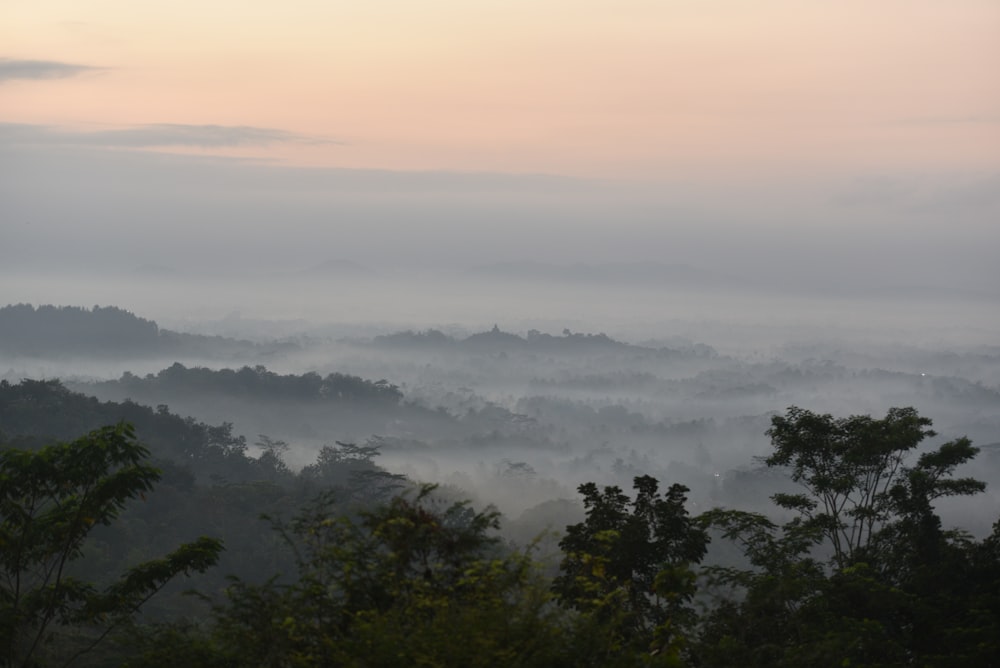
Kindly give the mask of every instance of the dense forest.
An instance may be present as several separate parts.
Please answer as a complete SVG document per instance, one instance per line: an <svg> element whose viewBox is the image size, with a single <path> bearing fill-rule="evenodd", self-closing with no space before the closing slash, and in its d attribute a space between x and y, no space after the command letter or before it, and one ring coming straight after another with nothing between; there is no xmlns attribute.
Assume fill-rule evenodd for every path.
<svg viewBox="0 0 1000 668"><path fill-rule="evenodd" d="M166 369L141 378L126 372L118 382L104 385L118 385L123 392L141 395L171 395L210 394L236 396L245 399L269 399L275 401L308 401L332 403L370 403L398 404L403 395L397 387L384 380L373 382L356 376L334 373L322 377L315 373L281 375L268 371L264 366L246 367L237 370L227 369L187 368L178 362Z"/></svg>
<svg viewBox="0 0 1000 668"><path fill-rule="evenodd" d="M997 502L1000 351L988 347L956 353L927 349L854 350L815 344L784 348L778 356L744 356L681 337L629 343L604 334L441 330L398 330L345 338L314 333L286 342L174 333L117 307L81 308L19 305L0 309L0 360L9 367L0 380L0 534L3 665L150 666L615 666L989 666L1000 651L1000 528ZM47 363L87 371L65 378L32 379L17 368Z"/></svg>
<svg viewBox="0 0 1000 668"><path fill-rule="evenodd" d="M212 426L134 403L103 402L69 390L57 381L0 382L4 583L3 639L6 665L57 665L74 656L75 665L306 666L355 665L699 666L990 665L1000 648L1000 524L981 540L943 524L933 505L941 497L978 495L985 484L955 471L978 455L968 439L958 438L917 454L922 440L934 436L929 419L908 408L892 409L883 417L836 417L793 408L771 420L766 468L788 475L794 490L773 494L774 513L720 507L692 513L687 487L640 474L629 489L581 481L582 519L563 528L556 553L542 559L536 544L515 544L501 534L502 517L492 508L473 508L449 490L424 486L378 467L379 443L330 443L311 464L293 472L282 460L289 444L262 436L255 456L227 424Z"/></svg>
<svg viewBox="0 0 1000 668"><path fill-rule="evenodd" d="M506 2L0 0L0 668L1000 668L1000 0Z"/></svg>

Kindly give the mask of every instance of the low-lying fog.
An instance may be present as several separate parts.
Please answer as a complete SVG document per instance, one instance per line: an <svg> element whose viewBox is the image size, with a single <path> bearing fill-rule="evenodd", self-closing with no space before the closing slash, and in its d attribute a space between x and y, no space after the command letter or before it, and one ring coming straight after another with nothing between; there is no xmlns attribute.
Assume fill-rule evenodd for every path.
<svg viewBox="0 0 1000 668"><path fill-rule="evenodd" d="M233 278L145 274L70 282L55 278L7 277L3 295L18 303L120 306L169 330L254 342L221 353L50 355L0 354L0 376L11 380L61 377L72 389L115 401L130 398L212 423L229 422L253 444L263 435L290 443L286 459L294 468L310 464L321 445L344 440L381 446L380 465L416 479L452 485L477 501L495 503L512 519L556 499L576 499L575 487L586 480L629 487L632 476L645 473L690 485L696 507L723 504L765 509L779 478L746 475L768 449L769 417L793 404L819 412L883 415L891 406L913 406L935 422L939 443L965 434L984 447L972 474L992 482L986 495L945 511L973 531L984 532L997 515L1000 478L1000 309L996 300L978 293L884 290L826 292L789 286L731 284L727 277L650 280L648 273L694 270L664 266L627 267L500 265L438 273L365 275L362 267L325 266L299 274ZM247 398L215 390L193 391L162 370L177 364L218 369L260 365L277 374L349 374L398 386L403 400L392 410L303 403L290 399ZM607 271L634 275L608 281Z"/></svg>
<svg viewBox="0 0 1000 668"><path fill-rule="evenodd" d="M519 265L497 266L489 273L473 270L379 274L303 272L299 275L271 274L229 277L175 274L149 275L142 272L106 277L33 276L29 273L3 274L5 303L118 305L177 330L262 340L308 334L347 336L407 329L439 328L448 331L473 331L498 323L513 331L570 329L602 333L630 341L684 337L710 342L717 349L744 353L765 352L793 341L846 341L872 344L958 346L989 345L1000 341L1000 293L889 287L846 290L801 287L793 280L781 285L752 285L736 275L715 286L709 280L692 280L688 287L675 281L637 279L613 283L569 277L564 279L527 276Z"/></svg>

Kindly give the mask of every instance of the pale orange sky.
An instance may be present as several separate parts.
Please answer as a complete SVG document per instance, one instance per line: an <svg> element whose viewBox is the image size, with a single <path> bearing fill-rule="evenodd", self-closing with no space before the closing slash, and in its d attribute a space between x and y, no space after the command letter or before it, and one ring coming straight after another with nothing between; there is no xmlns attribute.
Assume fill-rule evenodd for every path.
<svg viewBox="0 0 1000 668"><path fill-rule="evenodd" d="M971 170L1000 167L1000 3L991 0L701 1L397 1L173 2L8 0L0 11L0 58L57 62L102 68L66 78L0 80L0 122L49 125L95 131L165 123L273 128L301 136L295 141L213 149L209 152L280 160L295 164L394 169L533 172L649 180L681 174L798 173L804 170L842 172L933 168ZM171 151L210 151L176 145Z"/></svg>

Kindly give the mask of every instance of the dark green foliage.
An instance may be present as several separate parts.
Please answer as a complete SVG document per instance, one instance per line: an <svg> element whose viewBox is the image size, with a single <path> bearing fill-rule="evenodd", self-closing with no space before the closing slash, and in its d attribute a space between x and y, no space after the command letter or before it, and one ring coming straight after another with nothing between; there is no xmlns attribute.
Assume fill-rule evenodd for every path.
<svg viewBox="0 0 1000 668"><path fill-rule="evenodd" d="M951 477L957 468L972 459L977 451L965 437L944 444L907 464L907 456L925 437L932 436L931 422L911 408L892 408L883 420L860 416L838 419L792 407L785 416L775 417L770 432L775 451L766 461L769 466L784 466L805 489L805 494L774 494L775 503L797 515L780 528L762 515L719 509L700 516L703 525L740 544L753 569L707 568L711 580L742 593L709 611L694 655L702 665L788 666L953 666L992 665L997 654L1000 623L997 575L1000 566L990 538L979 545L960 532L944 530L932 504L940 497L977 494L986 486L977 480ZM830 555L826 565L819 555Z"/></svg>
<svg viewBox="0 0 1000 668"><path fill-rule="evenodd" d="M266 452L256 459L247 454L246 440L233 434L231 424L212 426L173 414L164 406L153 409L129 402L102 402L68 390L57 381L26 381L16 384L0 382L0 429L11 446L36 448L123 418L134 422L162 475L156 489L147 495L144 503L131 505L111 527L96 527L86 545L87 557L75 566L80 575L92 580L105 574L120 572L132 564L164 554L191 535L212 535L224 540L229 549L220 557L220 567L196 579L196 586L206 592L221 591L225 586L224 576L231 573L251 582L263 582L276 573L293 572L292 554L276 536L259 528L260 513L289 516L322 490L336 488L343 502L379 503L408 485L404 477L386 472L374 463L381 441L374 437L362 445L340 444L322 447L317 462L298 473L290 471L282 459L283 442L263 436L258 439ZM150 619L199 613L197 603L171 587L143 612Z"/></svg>
<svg viewBox="0 0 1000 668"><path fill-rule="evenodd" d="M296 473L283 463L288 443L261 435L256 459L228 425L213 427L133 404L105 404L68 391L57 382L27 381L16 386L0 382L0 428L7 436L3 465L0 545L5 571L2 625L4 647L41 660L66 659L98 642L109 629L123 629L137 607L179 572L196 571L215 561L220 545L207 539L172 548L197 533L222 536L230 547L219 567L191 581L204 595L195 599L164 590L124 634L112 633L92 665L173 666L602 666L990 666L1000 651L1000 521L984 541L944 527L934 507L939 498L981 492L983 484L954 474L977 453L964 437L916 454L931 424L912 409L892 409L883 420L864 416L840 419L795 408L772 422L771 476L785 469L803 488L773 495L787 521L739 510L715 509L692 519L685 508L687 488L676 484L663 491L654 477L636 477L632 496L615 487L582 484L586 518L566 528L559 574L551 581L529 553L512 551L497 540L497 514L443 501L428 488L396 494L409 483L375 465L382 440L324 446L313 464ZM51 445L51 436L122 413L139 417L150 430L150 447L165 475L151 468L129 427L104 428L70 444ZM700 567L710 536L735 542L745 562ZM13 594L11 572L36 581L33 594ZM261 530L259 513L295 518ZM56 586L43 584L60 560L66 564ZM506 462L510 476L531 475L525 464ZM145 502L123 506L138 494Z"/></svg>
<svg viewBox="0 0 1000 668"><path fill-rule="evenodd" d="M337 488L354 502L370 505L380 503L407 486L408 482L404 475L391 473L380 468L374 462L374 458L380 455L381 438L373 437L363 446L337 441L334 446L326 445L321 448L315 463L303 468L300 477L307 486L316 485L325 488Z"/></svg>
<svg viewBox="0 0 1000 668"><path fill-rule="evenodd" d="M892 515L892 491L905 475L903 464L906 456L925 438L936 435L929 428L931 420L920 417L913 408L892 408L882 421L862 415L836 419L829 415L820 415L792 406L786 416L775 416L768 432L776 451L766 459L767 466L788 466L792 478L806 489L808 495L777 495L773 498L778 505L798 512L811 523L821 528L834 552L834 559L841 568L853 562L858 551L866 548Z"/></svg>
<svg viewBox="0 0 1000 668"><path fill-rule="evenodd" d="M129 500L146 495L159 478L159 471L144 462L150 453L136 441L132 426L122 424L97 430L72 442L47 446L35 451L7 448L0 452L0 560L4 569L0 586L0 640L4 666L36 665L48 651L48 636L56 629L63 633L79 626L89 639L71 657L59 656L59 663L68 663L98 643L109 631L132 615L140 606L178 574L204 570L216 562L222 546L218 541L204 537L179 547L165 557L133 566L116 581L103 588L71 575L71 564L82 557L85 538L96 525L108 525L117 519Z"/></svg>
<svg viewBox="0 0 1000 668"><path fill-rule="evenodd" d="M584 522L567 527L565 536L560 542L564 555L553 589L563 604L602 620L618 635L623 646L646 651L660 647L675 651L682 632L693 620L693 612L688 606L695 592L693 572L689 568L700 562L706 551L708 536L689 517L685 506L687 487L674 484L661 496L655 477L641 476L634 479L636 495L633 501L617 487L606 487L601 491L593 482L581 485L587 516Z"/></svg>
<svg viewBox="0 0 1000 668"><path fill-rule="evenodd" d="M185 633L186 644L179 642L177 628L147 637L142 650L142 666L174 665L174 647L183 644L186 655L202 654L195 665L314 666L391 666L414 665L457 666L553 666L565 649L545 591L530 560L525 555L501 552L493 534L499 518L495 512L475 512L463 504L441 505L426 488L413 499L398 496L385 505L350 516L339 514L328 496L321 497L290 524L274 524L298 552L298 579L282 587L272 581L259 586L236 580L229 589L227 603L216 608L214 628L208 633Z"/></svg>
<svg viewBox="0 0 1000 668"><path fill-rule="evenodd" d="M17 438L26 445L40 445L56 440L67 440L105 425L122 421L130 423L142 434L153 458L158 461L169 460L182 467L187 467L203 478L216 474L224 475L229 479L253 479L251 460L246 455L247 445L245 439L232 433L232 424L209 425L171 413L165 405L154 409L131 402L104 402L69 390L57 380L24 380L15 384L0 380L0 433L9 438Z"/></svg>

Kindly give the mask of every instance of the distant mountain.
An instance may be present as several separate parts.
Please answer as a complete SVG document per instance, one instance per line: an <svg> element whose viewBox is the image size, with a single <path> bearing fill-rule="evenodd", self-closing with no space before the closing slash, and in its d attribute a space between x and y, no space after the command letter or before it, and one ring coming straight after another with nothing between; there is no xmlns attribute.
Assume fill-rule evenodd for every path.
<svg viewBox="0 0 1000 668"><path fill-rule="evenodd" d="M145 356L182 356L223 359L273 353L294 348L292 344L258 344L248 341L212 336L197 335L162 329L153 321L139 317L128 311L114 306L94 306L91 310L86 307L19 304L0 307L0 354L34 357L67 357L82 355L106 357Z"/></svg>
<svg viewBox="0 0 1000 668"><path fill-rule="evenodd" d="M178 362L158 373L140 377L127 372L118 380L78 386L105 391L121 390L120 394L140 400L151 400L157 402L193 395L228 395L247 400L282 401L397 405L404 397L398 387L384 380L372 382L353 375L331 373L324 377L314 373L280 375L261 366L214 370L202 367L186 367Z"/></svg>
<svg viewBox="0 0 1000 668"><path fill-rule="evenodd" d="M157 373L141 376L126 372L117 380L94 382L66 382L70 389L91 395L103 401L134 401L147 406L169 406L173 411L212 423L233 423L237 433L249 438L261 433L313 444L341 437L348 439L365 439L376 434L383 438L411 440L465 439L486 429L478 422L469 419L461 423L447 413L406 402L401 389L385 379L374 381L348 374L332 373L322 376L314 372L299 374L278 374L262 366L214 369L175 363Z"/></svg>
<svg viewBox="0 0 1000 668"><path fill-rule="evenodd" d="M518 280L671 285L690 287L700 286L709 287L738 284L739 280L732 276L683 264L650 262L613 263L593 264L577 263L567 265L522 261L490 264L476 267L468 271L469 275L487 278L501 278L507 280Z"/></svg>
<svg viewBox="0 0 1000 668"><path fill-rule="evenodd" d="M433 329L415 332L411 330L374 337L371 345L388 348L443 349L450 348L478 352L508 352L519 350L552 354L581 352L602 349L641 352L664 352L695 357L713 357L717 355L715 350L705 344L690 344L677 348L652 348L618 341L603 333L593 334L575 333L565 329L561 335L553 335L533 330L522 336L502 330L496 324L491 330L472 334L465 338L455 338Z"/></svg>
<svg viewBox="0 0 1000 668"><path fill-rule="evenodd" d="M134 425L143 442L160 462L168 460L185 467L198 462L189 475L197 474L206 478L213 473L223 474L230 480L238 480L252 475L251 463L245 458L246 441L232 432L232 424L223 423L218 426L203 424L168 411L165 407L156 409L130 401L105 402L69 389L58 380L23 380L16 384L0 380L0 436L22 446L75 438L101 426L126 421ZM177 466L170 466L168 472L176 472Z"/></svg>

